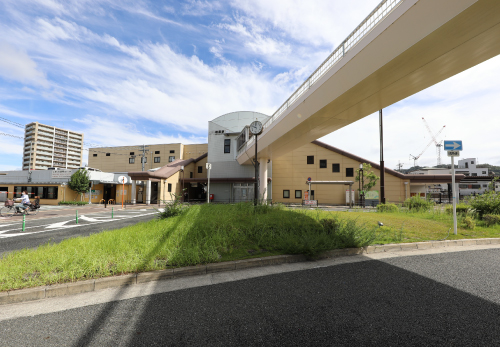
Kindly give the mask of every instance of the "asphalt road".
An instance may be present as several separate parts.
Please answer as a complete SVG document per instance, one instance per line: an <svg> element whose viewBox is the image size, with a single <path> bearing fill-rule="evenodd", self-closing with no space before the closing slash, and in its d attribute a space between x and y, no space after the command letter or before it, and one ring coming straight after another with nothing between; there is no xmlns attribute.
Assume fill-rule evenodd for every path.
<svg viewBox="0 0 500 347"><path fill-rule="evenodd" d="M351 257L357 261L331 266L277 274L187 289L88 306L56 312L0 321L0 345L5 346L259 346L494 346L500 345L500 248L494 249L437 254L405 256L376 260Z"/></svg>
<svg viewBox="0 0 500 347"><path fill-rule="evenodd" d="M5 253L15 250L27 248L35 248L42 244L51 243L58 243L65 239L80 236L87 236L94 233L121 228L126 226L153 219L157 215L154 209L132 209L128 210L118 210L114 212L113 218L111 218L111 211L105 211L97 213L90 213L81 212L78 221L76 225L76 214L44 218L45 219L32 219L31 216L26 216L25 232L22 231L22 216L17 215L3 221L0 225L0 257Z"/></svg>

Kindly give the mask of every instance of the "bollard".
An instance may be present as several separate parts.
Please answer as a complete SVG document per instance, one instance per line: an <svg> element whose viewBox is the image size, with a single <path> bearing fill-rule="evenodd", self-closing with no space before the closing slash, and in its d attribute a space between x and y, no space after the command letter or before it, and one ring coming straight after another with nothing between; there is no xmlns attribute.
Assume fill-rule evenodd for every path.
<svg viewBox="0 0 500 347"><path fill-rule="evenodd" d="M23 233L25 230L25 216L23 213L23 218L22 229Z"/></svg>
<svg viewBox="0 0 500 347"><path fill-rule="evenodd" d="M78 212L76 209L76 224L78 224Z"/></svg>
<svg viewBox="0 0 500 347"><path fill-rule="evenodd" d="M113 220L114 211L114 207L112 207L111 219L112 218Z"/></svg>

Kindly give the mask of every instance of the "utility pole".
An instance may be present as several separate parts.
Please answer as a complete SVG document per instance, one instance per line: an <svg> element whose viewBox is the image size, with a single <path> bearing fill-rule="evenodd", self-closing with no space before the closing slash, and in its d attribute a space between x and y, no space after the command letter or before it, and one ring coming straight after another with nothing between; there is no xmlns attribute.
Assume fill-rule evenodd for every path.
<svg viewBox="0 0 500 347"><path fill-rule="evenodd" d="M401 164L400 160L397 165L397 171L400 172L401 172L401 170L403 166L403 164Z"/></svg>
<svg viewBox="0 0 500 347"><path fill-rule="evenodd" d="M145 171L145 163L146 153L147 153L150 151L145 148L149 148L149 146L143 145L142 146L142 152L141 161L142 167L142 171Z"/></svg>
<svg viewBox="0 0 500 347"><path fill-rule="evenodd" d="M381 192L380 197L380 201L383 205L384 204L386 203L385 192L385 169L384 165L383 148L383 122L382 117L383 119L382 109L380 109L379 112L379 119L380 141L380 188Z"/></svg>

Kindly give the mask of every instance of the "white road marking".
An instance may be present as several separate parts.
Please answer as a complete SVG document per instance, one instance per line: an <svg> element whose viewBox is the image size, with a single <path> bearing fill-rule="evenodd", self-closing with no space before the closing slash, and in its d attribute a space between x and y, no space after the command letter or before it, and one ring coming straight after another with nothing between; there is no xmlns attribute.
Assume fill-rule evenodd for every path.
<svg viewBox="0 0 500 347"><path fill-rule="evenodd" d="M72 221L73 220L67 220L69 221L57 222L59 223L49 224L49 225L45 227L45 229L52 228L62 228L66 224Z"/></svg>
<svg viewBox="0 0 500 347"><path fill-rule="evenodd" d="M129 216L125 216L111 219L101 220L90 218L88 219L95 220L92 222L83 224L67 225L65 224L67 223L76 221L73 218L70 220L62 222L45 225L38 226L26 227L25 229L31 228L35 228L46 227L45 230L30 232L19 233L21 230L21 228L17 229L13 229L0 231L0 239L4 238L28 235L33 234L45 232L54 230L74 228L76 227L85 226L92 224L98 224L107 222L116 221L137 217L137 215L133 215ZM9 231L19 231L15 234L1 235ZM152 211L151 213L143 214L140 216L145 216L157 213ZM83 215L78 218L87 217L83 216Z"/></svg>

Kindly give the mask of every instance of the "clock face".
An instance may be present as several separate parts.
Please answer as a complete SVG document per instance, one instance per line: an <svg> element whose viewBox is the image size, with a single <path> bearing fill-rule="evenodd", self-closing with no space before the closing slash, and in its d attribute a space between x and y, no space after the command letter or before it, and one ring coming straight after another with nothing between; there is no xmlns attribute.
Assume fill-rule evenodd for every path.
<svg viewBox="0 0 500 347"><path fill-rule="evenodd" d="M262 131L263 125L262 127L262 123L259 121L255 121L251 123L250 128L250 132L255 135L259 135Z"/></svg>

